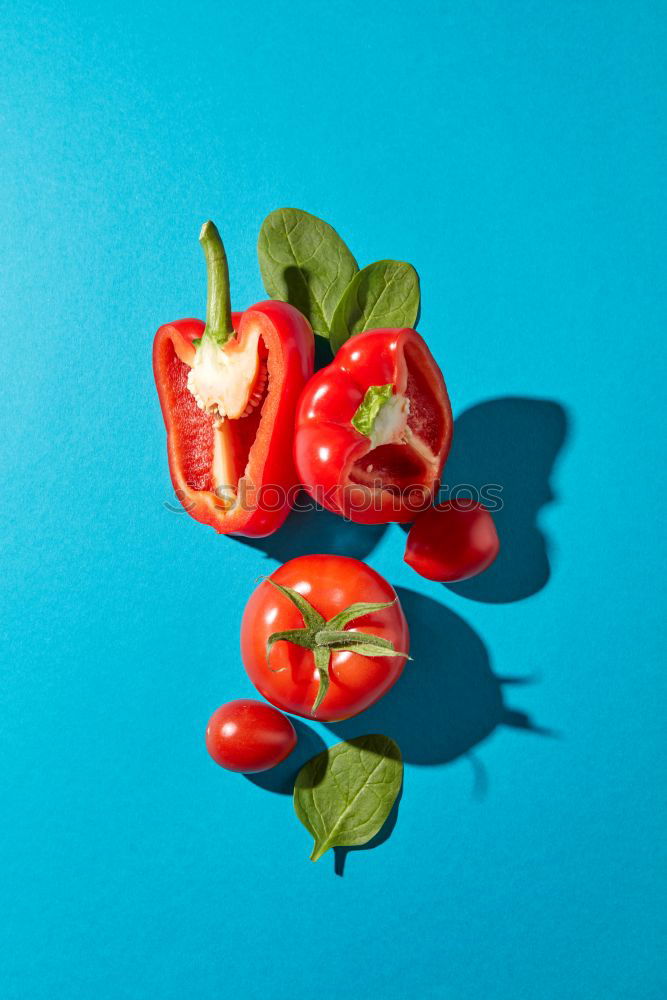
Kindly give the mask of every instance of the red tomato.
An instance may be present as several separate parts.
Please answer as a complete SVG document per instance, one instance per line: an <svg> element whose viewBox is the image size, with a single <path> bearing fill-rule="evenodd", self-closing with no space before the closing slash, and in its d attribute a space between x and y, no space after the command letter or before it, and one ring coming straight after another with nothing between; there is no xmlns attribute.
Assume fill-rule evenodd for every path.
<svg viewBox="0 0 667 1000"><path fill-rule="evenodd" d="M247 773L266 770L282 762L293 750L297 741L296 733L290 721L284 715L265 703L250 699L239 699L224 704L214 712L209 721L206 733L206 741L208 752L217 763L228 770Z"/></svg>
<svg viewBox="0 0 667 1000"><path fill-rule="evenodd" d="M287 639L276 640L267 659L267 642L274 633L298 629L295 639L307 642L304 616L290 599L266 579L252 594L244 612L241 634L242 658L249 677L263 696L275 705L296 715L327 721L338 721L355 715L372 705L390 689L402 672L406 656L392 655L389 647L384 655L367 655L361 651L333 651L324 653L324 666L328 668L328 688L319 706L313 710L320 688L320 676L312 650ZM394 650L407 654L409 650L408 626L394 590L386 580L367 565L355 559L333 555L309 555L291 560L274 572L269 579L303 596L321 618L319 628L354 603L394 603L389 607L352 617L343 629L357 643L360 634L377 637L380 643L392 642Z"/></svg>
<svg viewBox="0 0 667 1000"><path fill-rule="evenodd" d="M499 549L499 541L492 515L481 505L467 500L453 500L430 509L419 516L409 533L404 558L409 565L425 578L442 582L460 581L476 575L487 569L497 556Z"/></svg>

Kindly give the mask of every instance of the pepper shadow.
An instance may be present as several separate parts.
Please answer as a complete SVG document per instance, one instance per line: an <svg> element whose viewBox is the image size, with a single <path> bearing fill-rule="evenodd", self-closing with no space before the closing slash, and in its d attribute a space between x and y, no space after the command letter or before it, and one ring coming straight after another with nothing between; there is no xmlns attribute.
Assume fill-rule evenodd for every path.
<svg viewBox="0 0 667 1000"><path fill-rule="evenodd" d="M236 540L261 551L271 558L281 563L302 555L335 553L363 560L368 557L382 537L388 525L368 525L356 524L315 505L305 492L300 491L296 504L281 529L274 534L263 538L249 538L235 535Z"/></svg>
<svg viewBox="0 0 667 1000"><path fill-rule="evenodd" d="M328 339L319 335L315 335L314 341L315 345L314 358L314 371L316 372L330 364L333 360L333 352L330 343Z"/></svg>
<svg viewBox="0 0 667 1000"><path fill-rule="evenodd" d="M500 552L494 563L483 573L469 580L447 585L455 593L477 601L489 603L508 603L526 598L544 587L550 577L549 544L537 523L541 507L555 499L550 482L554 465L568 435L568 416L563 406L554 400L520 397L504 397L477 404L464 412L455 421L452 451L445 467L442 494L464 485L474 487L493 514L500 540ZM485 493L493 486L502 501L502 509L494 510Z"/></svg>
<svg viewBox="0 0 667 1000"><path fill-rule="evenodd" d="M472 749L486 739L501 725L544 735L554 735L551 731L535 724L525 711L508 707L505 701L504 686L530 683L530 678L501 678L493 672L486 647L474 630L460 617L437 601L404 588L396 588L410 626L412 660L407 663L402 676L386 696L360 716L329 726L341 740L371 732L385 733L399 744L405 762L417 765L435 765L447 763L469 754Z"/></svg>
<svg viewBox="0 0 667 1000"><path fill-rule="evenodd" d="M296 778L298 773L308 760L327 749L326 745L320 735L299 719L289 717L297 733L297 743L295 748L289 756L280 764L266 771L245 774L244 777L254 784L268 791L280 794L292 795Z"/></svg>

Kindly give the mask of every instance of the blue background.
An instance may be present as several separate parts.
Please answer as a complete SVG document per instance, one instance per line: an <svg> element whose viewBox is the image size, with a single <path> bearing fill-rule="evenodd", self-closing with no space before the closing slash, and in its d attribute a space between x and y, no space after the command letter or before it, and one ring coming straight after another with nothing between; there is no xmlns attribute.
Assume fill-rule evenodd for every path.
<svg viewBox="0 0 667 1000"><path fill-rule="evenodd" d="M664 729L664 517L661 510L664 301L664 4L647 2L253 3L10 3L2 27L2 416L2 767L1 994L5 1000L174 1000L205 996L489 1000L664 997L664 820L659 748ZM444 371L459 420L450 476L502 482L504 563L472 585L449 589L422 580L402 562L402 529L363 533L327 515L293 521L264 548L221 537L172 511L164 432L149 365L152 334L163 321L204 312L205 274L196 235L204 218L217 219L226 240L237 309L263 297L254 247L262 218L281 204L303 207L335 224L362 264L389 256L411 261L421 273L421 327ZM385 703L338 731L384 730L400 741L408 763L397 823L380 845L309 863L309 837L293 815L283 773L252 782L214 767L202 744L207 717L223 700L254 694L238 658L238 623L254 580L294 553L325 547L361 556L401 587L414 632L415 662ZM302 733L300 761L337 735L318 726Z"/></svg>

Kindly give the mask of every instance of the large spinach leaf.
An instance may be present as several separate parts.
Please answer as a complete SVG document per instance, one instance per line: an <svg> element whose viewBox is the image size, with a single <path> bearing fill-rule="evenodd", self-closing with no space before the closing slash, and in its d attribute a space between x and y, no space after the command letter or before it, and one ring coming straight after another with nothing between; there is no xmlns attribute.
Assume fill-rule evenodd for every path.
<svg viewBox="0 0 667 1000"><path fill-rule="evenodd" d="M333 315L343 293L358 270L356 261L344 242L330 225L305 211L291 208L282 208L271 212L263 222L258 239L258 255L262 279L267 292L273 298L288 302L302 312L309 320L316 334L328 339Z"/></svg>
<svg viewBox="0 0 667 1000"><path fill-rule="evenodd" d="M401 787L403 771L400 749L394 741L383 735L367 735L337 744L306 763L297 776L294 792L294 806L297 816L315 839L311 860L316 861L329 849L336 846L353 846L367 843L382 827L388 816Z"/></svg>
<svg viewBox="0 0 667 1000"><path fill-rule="evenodd" d="M330 340L334 354L351 335L371 329L414 327L419 313L420 297L419 279L416 270L406 262L384 260L369 265L357 273L351 281L337 306L331 323Z"/></svg>

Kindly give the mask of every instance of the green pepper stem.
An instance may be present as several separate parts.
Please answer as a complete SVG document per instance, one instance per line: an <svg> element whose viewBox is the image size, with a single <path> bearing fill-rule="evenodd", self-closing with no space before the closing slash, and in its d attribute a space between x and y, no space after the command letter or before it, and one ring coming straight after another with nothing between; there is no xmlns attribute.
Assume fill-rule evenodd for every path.
<svg viewBox="0 0 667 1000"><path fill-rule="evenodd" d="M234 333L232 324L229 273L226 253L218 229L212 221L206 221L202 227L199 238L206 259L207 269L207 296L206 323L203 336L208 336L220 346L224 345Z"/></svg>

